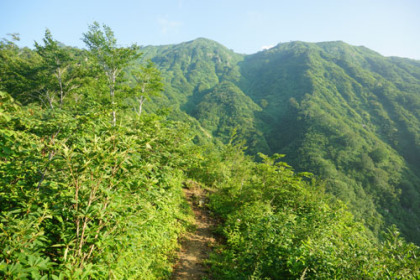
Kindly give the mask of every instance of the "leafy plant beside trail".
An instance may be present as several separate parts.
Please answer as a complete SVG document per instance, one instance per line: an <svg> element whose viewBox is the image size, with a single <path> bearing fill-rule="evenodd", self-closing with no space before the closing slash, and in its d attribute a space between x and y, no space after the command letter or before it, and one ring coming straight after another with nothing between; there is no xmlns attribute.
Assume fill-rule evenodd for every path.
<svg viewBox="0 0 420 280"><path fill-rule="evenodd" d="M380 242L361 224L354 221L353 216L346 208L344 204L325 193L321 183L314 180L310 173L296 173L285 163L278 160L282 157L277 154L271 157L261 155L263 163L255 163L245 156L239 146L227 145L217 157L208 157L202 164L203 172L196 172L196 178L216 189L211 198L211 209L224 220L219 232L226 238L226 244L217 249L211 260L213 273L217 279L415 279L419 277L420 262L418 258L420 250L416 245L404 242L395 227L388 230Z"/></svg>
<svg viewBox="0 0 420 280"><path fill-rule="evenodd" d="M0 82L0 88L10 93L0 91L0 277L6 279L159 279L170 277L178 236L187 226L191 214L182 194L183 171L189 159L188 154L195 150L191 146L193 136L184 124L151 114L139 116L124 105L125 95L107 97L106 80L95 61L90 61L84 51L70 51L53 40L51 34L46 32L45 46L37 45L39 53L29 50L22 51L12 42L1 42L0 55L8 59L0 64L1 72L5 74ZM69 71L76 68L78 87L71 92L65 89ZM62 66L53 58L56 52L65 54L67 59L65 71L56 67ZM109 115L118 109L121 113L117 123L113 117L110 122ZM44 79L36 80L31 73L35 73ZM120 94L122 89L117 85L114 90ZM16 97L26 105L21 105L12 96Z"/></svg>
<svg viewBox="0 0 420 280"><path fill-rule="evenodd" d="M167 259L177 246L177 236L187 224L189 212L182 195L181 188L183 180L181 156L189 143L184 128L176 123L166 125L151 115L135 126L124 125L117 128L112 128L107 115L96 112L90 112L84 115L72 116L67 113L38 108L22 109L6 94L2 93L0 176L1 233L0 274L7 279L37 279L43 276L78 279L107 278L119 279L123 278L152 279L170 276L171 264ZM51 135L46 132L54 125L59 132Z"/></svg>

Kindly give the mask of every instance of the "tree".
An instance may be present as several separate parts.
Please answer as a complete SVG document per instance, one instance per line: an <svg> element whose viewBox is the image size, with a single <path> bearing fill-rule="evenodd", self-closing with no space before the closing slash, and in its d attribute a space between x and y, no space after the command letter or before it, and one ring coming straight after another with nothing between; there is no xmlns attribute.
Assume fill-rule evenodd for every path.
<svg viewBox="0 0 420 280"><path fill-rule="evenodd" d="M43 70L46 71L46 81L44 90L51 108L53 107L52 103L55 96L54 92L58 91L60 100L60 108L63 104L63 102L66 95L80 86L74 82L76 77L71 73L72 59L69 53L65 48L60 46L58 41L54 40L49 29L46 29L45 36L43 40L44 46L41 45L35 42L35 47L37 52L43 59Z"/></svg>
<svg viewBox="0 0 420 280"><path fill-rule="evenodd" d="M134 44L129 47L118 47L117 41L111 28L103 24L102 27L96 21L93 24L89 26L89 31L83 34L83 40L90 50L92 55L97 61L106 76L109 89L112 112L112 125L116 126L115 92L121 72L133 61L141 56L138 45Z"/></svg>
<svg viewBox="0 0 420 280"><path fill-rule="evenodd" d="M19 34L8 34L12 38L10 39L3 38L0 42L0 89L12 95L13 98L24 104L30 103L34 101L39 101L37 92L41 83L40 80L39 68L41 64L42 60L39 55L28 48L19 48L16 44L19 39Z"/></svg>
<svg viewBox="0 0 420 280"><path fill-rule="evenodd" d="M152 61L148 61L147 66L140 66L140 69L137 71L133 71L132 75L135 80L136 84L133 88L135 94L135 98L138 104L138 108L135 108L136 114L140 117L142 112L142 108L144 101L150 97L158 94L163 90L163 86L162 79L160 75L160 71L156 68Z"/></svg>

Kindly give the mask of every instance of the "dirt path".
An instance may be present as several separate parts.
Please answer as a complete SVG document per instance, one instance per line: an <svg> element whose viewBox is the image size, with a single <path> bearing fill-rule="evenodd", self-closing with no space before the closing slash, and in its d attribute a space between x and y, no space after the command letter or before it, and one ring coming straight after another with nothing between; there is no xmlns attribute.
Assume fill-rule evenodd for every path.
<svg viewBox="0 0 420 280"><path fill-rule="evenodd" d="M179 253L179 259L174 268L172 280L186 279L193 280L209 279L208 267L203 263L208 257L216 241L212 231L215 225L214 219L212 219L208 210L205 206L206 200L205 192L197 186L194 186L189 188L184 188L184 192L188 201L192 208L195 215L195 222L196 228L195 232L189 232L181 239L181 249Z"/></svg>

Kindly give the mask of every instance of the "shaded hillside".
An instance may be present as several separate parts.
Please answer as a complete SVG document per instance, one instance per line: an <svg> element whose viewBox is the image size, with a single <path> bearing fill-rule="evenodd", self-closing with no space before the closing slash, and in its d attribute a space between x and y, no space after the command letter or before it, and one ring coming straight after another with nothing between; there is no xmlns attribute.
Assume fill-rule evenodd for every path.
<svg viewBox="0 0 420 280"><path fill-rule="evenodd" d="M353 47L341 42L313 44L297 42L280 45L269 51L257 54L245 60L242 67L249 86L245 91L258 103L263 97L269 100L266 112L274 121L270 131L266 136L271 148L276 152L285 153L289 161L299 169L312 171L326 180L328 190L348 203L358 218L364 218L374 231L378 230L383 216L386 222L398 224L407 235L414 239L418 238L419 204L419 178L413 174L419 174L420 155L418 151L419 122L420 118L418 105L420 80L415 76L417 70L409 60L399 59L399 64L394 63L394 59L387 59L372 51L361 47ZM263 81L274 81L274 85ZM411 106L405 103L410 100Z"/></svg>
<svg viewBox="0 0 420 280"><path fill-rule="evenodd" d="M420 106L420 67L418 61L400 58L386 58L364 47L356 47L340 42L311 43L295 42L281 44L269 50L246 56L241 56L210 40L199 39L178 45L144 48L145 57L156 63L166 81L166 95L170 104L174 104L198 120L205 129L226 142L233 128L238 127L240 137L247 140L250 152L286 153L288 161L299 170L311 171L325 180L327 190L346 202L355 215L376 232L385 224L397 224L409 239L419 242L420 206ZM221 96L230 97L230 102L222 101Z"/></svg>
<svg viewBox="0 0 420 280"><path fill-rule="evenodd" d="M241 138L247 141L248 149L251 153L263 152L265 153L269 152L269 148L264 138L262 130L264 123L256 117L262 109L257 105L236 86L232 83L228 82L222 82L210 90L202 93L201 97L195 97L199 100L192 114L200 122L203 127L219 138L225 143L229 142L234 130Z"/></svg>

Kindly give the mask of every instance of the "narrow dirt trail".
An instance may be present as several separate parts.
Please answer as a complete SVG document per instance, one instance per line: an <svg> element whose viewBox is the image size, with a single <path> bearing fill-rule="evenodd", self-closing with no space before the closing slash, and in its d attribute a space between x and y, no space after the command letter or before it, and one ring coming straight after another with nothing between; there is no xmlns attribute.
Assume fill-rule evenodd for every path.
<svg viewBox="0 0 420 280"><path fill-rule="evenodd" d="M216 240L214 236L213 231L215 225L215 221L210 215L209 211L205 206L206 198L205 191L197 186L183 189L187 199L194 213L196 229L194 232L187 232L181 241L181 248L178 261L174 268L172 280L179 280L184 279L193 280L210 279L208 268L204 262L208 258L213 246L215 245Z"/></svg>

